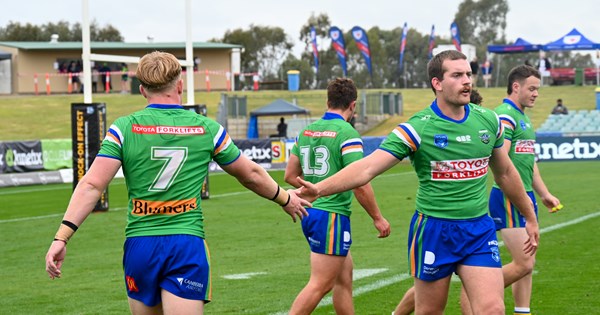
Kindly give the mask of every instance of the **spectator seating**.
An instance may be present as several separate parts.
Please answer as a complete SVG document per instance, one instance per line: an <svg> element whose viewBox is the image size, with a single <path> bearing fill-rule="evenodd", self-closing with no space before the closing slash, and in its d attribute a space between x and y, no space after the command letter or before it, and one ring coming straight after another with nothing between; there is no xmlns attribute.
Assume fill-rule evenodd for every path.
<svg viewBox="0 0 600 315"><path fill-rule="evenodd" d="M570 112L568 115L549 115L545 122L540 125L536 130L537 132L544 133L560 132L565 133L596 134L600 134L600 110L578 110Z"/></svg>

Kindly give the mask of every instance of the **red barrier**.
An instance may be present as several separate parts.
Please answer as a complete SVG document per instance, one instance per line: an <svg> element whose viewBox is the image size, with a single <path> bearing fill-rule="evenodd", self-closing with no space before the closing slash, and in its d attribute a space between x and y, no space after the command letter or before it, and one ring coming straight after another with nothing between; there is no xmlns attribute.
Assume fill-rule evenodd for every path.
<svg viewBox="0 0 600 315"><path fill-rule="evenodd" d="M209 71L207 70L205 70L205 74L206 86L207 92L210 92L211 88L210 86L210 82Z"/></svg>
<svg viewBox="0 0 600 315"><path fill-rule="evenodd" d="M72 73L68 73L68 93L71 94L73 89L73 86Z"/></svg>
<svg viewBox="0 0 600 315"><path fill-rule="evenodd" d="M34 86L35 94L38 95L39 95L38 84L38 74L36 74L38 73L34 74Z"/></svg>
<svg viewBox="0 0 600 315"><path fill-rule="evenodd" d="M110 93L110 72L106 72L105 89L105 93Z"/></svg>
<svg viewBox="0 0 600 315"><path fill-rule="evenodd" d="M253 87L254 91L258 91L259 89L259 84L258 79L259 81L259 76L255 74L254 76L253 74Z"/></svg>
<svg viewBox="0 0 600 315"><path fill-rule="evenodd" d="M226 72L226 89L227 91L231 91L231 74L230 72Z"/></svg>
<svg viewBox="0 0 600 315"><path fill-rule="evenodd" d="M51 90L50 83L49 73L46 73L46 94L49 95L51 94Z"/></svg>

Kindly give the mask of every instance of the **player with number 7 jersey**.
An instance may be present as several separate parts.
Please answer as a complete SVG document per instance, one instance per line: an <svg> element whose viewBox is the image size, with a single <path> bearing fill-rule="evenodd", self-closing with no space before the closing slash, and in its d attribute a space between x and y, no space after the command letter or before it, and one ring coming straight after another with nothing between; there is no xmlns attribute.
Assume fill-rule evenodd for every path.
<svg viewBox="0 0 600 315"><path fill-rule="evenodd" d="M203 214L200 204L202 186L207 175L209 161L214 160L229 174L233 176L245 187L264 198L270 198L295 220L308 214L305 209L310 203L297 197L294 191L283 190L263 168L242 155L221 124L182 107L183 81L181 77L181 65L174 55L162 52L153 52L141 57L135 74L140 82L140 92L146 99L148 105L142 110L117 119L110 127L99 151L88 171L79 182L74 191L60 226L46 256L46 271L51 279L62 276L61 270L66 254L66 244L92 211L93 207L118 171L122 167L128 190L128 218L123 258L124 277L130 309L133 314L152 314L177 309L179 313L202 314L205 303L211 300L212 289L210 256L204 233Z"/></svg>
<svg viewBox="0 0 600 315"><path fill-rule="evenodd" d="M204 237L203 218L200 203L200 193L203 180L207 175L209 162L214 158L217 163L226 165L234 161L241 154L221 125L210 119L187 110L180 106L150 104L145 109L118 119L110 127L98 155L122 160L123 171L129 191L127 236L161 235L177 233L189 234ZM171 216L169 225L164 224L165 216Z"/></svg>

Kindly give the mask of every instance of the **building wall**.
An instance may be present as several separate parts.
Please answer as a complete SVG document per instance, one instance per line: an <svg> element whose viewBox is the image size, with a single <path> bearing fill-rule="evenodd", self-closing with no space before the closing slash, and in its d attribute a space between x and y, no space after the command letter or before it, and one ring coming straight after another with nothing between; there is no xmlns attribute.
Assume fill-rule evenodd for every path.
<svg viewBox="0 0 600 315"><path fill-rule="evenodd" d="M54 67L58 59L68 59L77 60L81 59L81 50L23 50L4 46L0 46L2 50L12 53L13 93L22 94L30 94L35 93L34 77L37 73L38 80L38 93L46 93L46 73L49 77L51 93L66 93L68 89L68 74L61 73ZM227 90L226 72L231 70L231 51L227 49L194 49L194 58L200 58L201 62L198 66L194 76L194 82L195 90L207 90L206 71L209 70L210 86L211 90ZM92 53L132 56L140 57L149 51L142 49L116 49L114 50L92 50ZM112 88L116 91L120 91L121 73L112 73L111 78ZM185 49L164 50L172 53L180 59L185 59ZM135 72L137 65L129 63L128 68L130 72ZM98 91L105 91L101 87ZM187 79L184 74L183 79Z"/></svg>

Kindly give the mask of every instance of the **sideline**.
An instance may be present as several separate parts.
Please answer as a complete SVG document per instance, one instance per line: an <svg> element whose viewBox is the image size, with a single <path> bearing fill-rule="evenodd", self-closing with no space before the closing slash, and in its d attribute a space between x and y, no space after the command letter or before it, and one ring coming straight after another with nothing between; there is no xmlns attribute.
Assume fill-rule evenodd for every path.
<svg viewBox="0 0 600 315"><path fill-rule="evenodd" d="M353 290L353 297L356 297L365 293L367 293L411 278L411 276L405 273L403 273L379 280L373 283L358 287ZM583 222L596 217L600 216L600 212L595 212L569 221L557 224L540 229L540 234L546 233ZM332 299L329 295L324 297L316 308L332 305ZM287 311L280 312L269 314L272 315L282 315L287 314ZM499 242L499 246L503 246L504 242Z"/></svg>

